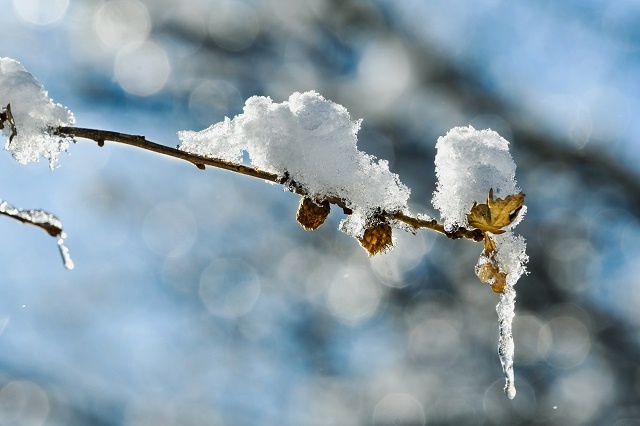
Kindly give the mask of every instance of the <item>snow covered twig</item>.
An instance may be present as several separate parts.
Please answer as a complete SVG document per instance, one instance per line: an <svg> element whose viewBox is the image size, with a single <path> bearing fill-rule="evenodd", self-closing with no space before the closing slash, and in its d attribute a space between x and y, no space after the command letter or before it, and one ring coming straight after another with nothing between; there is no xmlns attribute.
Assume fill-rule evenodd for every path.
<svg viewBox="0 0 640 426"><path fill-rule="evenodd" d="M50 235L56 238L57 242L62 258L65 267L70 270L74 268L74 264L70 256L69 251L64 242L66 235L63 229L61 221L54 215L44 210L27 210L19 209L13 206L6 201L0 199L0 214L19 221L23 223L35 226L44 230Z"/></svg>
<svg viewBox="0 0 640 426"><path fill-rule="evenodd" d="M492 130L477 130L470 126L453 128L436 143L435 169L438 180L431 204L440 212L442 223L425 215L412 215L408 207L410 190L389 167L389 163L359 150L357 144L361 120L353 120L345 107L326 99L316 92L294 93L285 102L275 103L270 97L254 96L247 100L242 113L199 131L184 130L177 133L181 142L176 149L147 140L144 136L76 127L74 115L63 106L52 101L42 85L15 60L0 57L0 129L9 142L4 147L22 164L45 157L54 168L60 155L77 138L94 140L102 147L106 141L118 142L188 162L203 170L207 165L279 184L302 197L296 218L305 230L314 230L324 222L333 204L341 208L347 216L340 222L339 230L358 240L371 256L393 248L392 227L413 232L421 228L433 230L454 239L465 238L485 244L475 268L476 276L501 296L496 309L499 321L499 355L505 376L505 390L509 399L516 395L513 369L514 351L512 328L515 305L515 284L526 271L526 240L512 231L525 215L524 195L515 181L516 166L509 152L509 142ZM7 204L2 205L6 214L29 223L37 224L56 236L66 265L72 267L64 242L64 234L57 218L43 211L23 212ZM242 164L245 153L249 157L251 166Z"/></svg>
<svg viewBox="0 0 640 426"><path fill-rule="evenodd" d="M272 182L280 183L277 175L257 169L219 159L211 158L193 154L147 140L145 136L127 134L111 131L84 128L74 127L61 127L53 130L55 134L76 138L88 139L97 142L101 148L106 141L117 142L190 162L200 169L204 170L206 166L210 166L227 170Z"/></svg>
<svg viewBox="0 0 640 426"><path fill-rule="evenodd" d="M88 139L97 142L99 146L103 147L106 141L116 142L186 161L193 164L199 169L204 170L206 166L218 168L276 183L286 185L287 189L302 196L309 195L294 182L285 176L281 176L252 167L216 158L212 158L187 152L147 140L145 136L128 134L111 131L74 127L61 127L53 131L57 134L74 138ZM381 212L380 216L402 222L414 229L430 229L445 235L453 239L466 238L478 242L484 239L483 233L476 229L470 230L462 227L450 232L445 231L444 225L433 219L426 220L410 214L400 212L392 213ZM348 214L350 213L345 201L335 197L327 197L323 199L341 208Z"/></svg>

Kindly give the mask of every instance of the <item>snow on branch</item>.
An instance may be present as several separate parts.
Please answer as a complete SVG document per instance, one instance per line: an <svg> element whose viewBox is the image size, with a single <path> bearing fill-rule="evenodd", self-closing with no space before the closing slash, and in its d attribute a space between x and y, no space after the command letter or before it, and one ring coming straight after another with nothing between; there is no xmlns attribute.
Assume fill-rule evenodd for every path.
<svg viewBox="0 0 640 426"><path fill-rule="evenodd" d="M18 62L10 58L0 58L0 122L6 124L0 124L3 134L9 138L4 148L11 152L15 159L22 164L38 161L42 156L48 160L51 168L55 167L60 152L67 150L71 139L53 135L51 129L74 124L74 115L66 108L59 104L55 104L48 96L47 92L37 79L32 75Z"/></svg>
<svg viewBox="0 0 640 426"><path fill-rule="evenodd" d="M321 225L330 212L331 204L340 207L347 216L340 224L339 229L358 240L371 256L388 251L393 247L392 228L414 232L420 228L430 229L454 238L465 238L478 242L484 241L484 248L475 267L478 278L501 296L497 308L499 323L499 354L506 379L505 391L510 399L515 396L513 365L514 349L512 331L515 303L515 284L526 271L526 240L512 231L525 215L524 195L517 186L515 179L516 166L509 152L509 143L492 130L477 130L470 126L454 128L438 140L435 169L438 180L432 203L441 214L441 222L424 214L413 215L408 208L409 190L389 168L388 162L361 151L356 146L361 120L352 120L346 108L324 98L316 92L294 93L283 103L276 103L267 97L254 96L247 100L242 114L199 131L182 131L178 134L181 144L175 149L148 140L143 136L101 130L73 127L74 114L50 99L41 84L18 63L12 59L0 58L0 128L9 140L5 146L21 164L46 157L53 168L60 152L67 149L71 141L80 138L96 141L100 147L107 141L114 141L186 161L203 170L208 165L282 185L287 189L302 196L296 217L305 230L313 230ZM246 152L252 165L241 163ZM21 217L15 208L14 216ZM64 237L61 227L58 236Z"/></svg>
<svg viewBox="0 0 640 426"><path fill-rule="evenodd" d="M341 199L352 213L340 224L340 229L352 237L360 239L366 230L376 224L376 217L383 212L389 213L406 212L410 190L389 169L387 160L380 160L357 149L357 136L361 121L352 121L346 108L324 98L314 91L304 93L293 93L286 102L275 103L268 97L254 96L246 101L243 114L216 124L200 132L184 131L178 134L182 142L178 149L191 153L238 162L242 159L243 151L247 152L252 164L260 168L287 177L297 184L304 193L314 200L322 201L328 198Z"/></svg>
<svg viewBox="0 0 640 426"><path fill-rule="evenodd" d="M95 141L101 147L108 141L120 143L186 161L194 165L199 169L203 170L208 166L218 168L261 179L270 182L283 185L289 190L304 197L310 196L303 188L286 173L282 176L253 167L216 158L194 154L178 149L159 144L149 140L144 136L103 130L74 127L59 127L55 132L65 137L86 139ZM410 230L425 229L430 229L443 234L453 239L465 238L476 241L483 241L484 235L480 230L461 227L449 232L436 220L423 215L413 215L408 212L398 212L392 213L381 211L378 216L387 220L405 224ZM333 196L325 196L324 200L342 209L348 215L352 213L345 201Z"/></svg>
<svg viewBox="0 0 640 426"><path fill-rule="evenodd" d="M54 215L43 210L25 210L19 209L13 206L6 201L0 199L0 214L19 221L23 223L33 225L42 228L50 235L56 238L60 253L65 267L70 270L74 269L74 264L70 256L69 251L65 243L66 234L63 229L61 221Z"/></svg>

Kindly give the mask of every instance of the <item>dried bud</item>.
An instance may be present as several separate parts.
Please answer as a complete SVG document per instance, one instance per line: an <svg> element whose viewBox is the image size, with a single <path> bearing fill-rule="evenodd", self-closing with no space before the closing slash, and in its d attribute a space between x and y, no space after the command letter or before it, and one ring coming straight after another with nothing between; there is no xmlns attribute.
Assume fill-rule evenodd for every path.
<svg viewBox="0 0 640 426"><path fill-rule="evenodd" d="M377 254L385 251L392 246L392 227L386 223L382 222L375 226L366 229L362 237L358 240L363 248L369 253L369 256L373 256Z"/></svg>
<svg viewBox="0 0 640 426"><path fill-rule="evenodd" d="M479 263L476 267L475 272L481 282L489 284L495 293L503 293L506 286L506 274L500 271L491 259L484 258L484 262Z"/></svg>
<svg viewBox="0 0 640 426"><path fill-rule="evenodd" d="M296 218L299 224L306 230L315 230L325 221L330 211L330 204L326 200L319 204L318 204L308 197L303 197L300 202Z"/></svg>

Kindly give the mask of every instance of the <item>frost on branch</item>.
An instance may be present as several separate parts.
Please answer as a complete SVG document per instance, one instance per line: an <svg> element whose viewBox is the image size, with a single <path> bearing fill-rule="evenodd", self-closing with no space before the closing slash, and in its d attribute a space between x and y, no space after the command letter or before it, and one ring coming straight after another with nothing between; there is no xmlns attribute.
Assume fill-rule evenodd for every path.
<svg viewBox="0 0 640 426"><path fill-rule="evenodd" d="M49 160L50 167L54 167L60 152L67 150L71 139L53 135L51 129L63 126L72 125L75 121L72 113L60 104L56 104L49 98L46 89L18 62L9 58L0 58L0 127L4 135L8 138L5 149L11 152L14 158L22 164L38 161L41 156Z"/></svg>
<svg viewBox="0 0 640 426"><path fill-rule="evenodd" d="M387 161L378 159L357 149L357 135L361 121L352 121L348 112L344 107L326 99L315 92L293 93L286 102L275 103L268 97L253 96L247 100L243 112L232 119L228 118L200 132L186 131L178 132L181 143L179 149L192 153L239 163L245 150L249 155L252 165L266 171L289 177L310 198L320 202L330 198L342 200L352 214L340 224L340 230L361 240L367 228L377 225L375 217L383 211L389 213L406 211L410 191L399 179L397 175L390 172Z"/></svg>
<svg viewBox="0 0 640 426"><path fill-rule="evenodd" d="M66 235L62 227L62 223L56 216L43 210L23 210L14 207L6 201L0 199L0 215L4 215L20 221L26 223L37 226L43 229L50 235L56 238L59 250L65 267L70 270L74 268L74 264L70 256L69 251L65 244Z"/></svg>
<svg viewBox="0 0 640 426"><path fill-rule="evenodd" d="M446 231L451 232L461 227L473 227L481 230L485 237L485 247L476 266L476 272L481 281L490 285L493 290L500 294L500 301L496 308L499 320L499 354L506 380L505 392L509 398L513 398L516 392L514 382L513 364L514 348L512 329L516 295L514 287L521 275L526 272L527 259L525 238L513 234L513 228L520 222L526 211L523 194L517 186L515 179L516 166L509 152L509 143L492 130L477 130L470 126L451 129L446 136L440 138L436 144L437 152L435 161L438 184L432 200L434 206L440 211Z"/></svg>

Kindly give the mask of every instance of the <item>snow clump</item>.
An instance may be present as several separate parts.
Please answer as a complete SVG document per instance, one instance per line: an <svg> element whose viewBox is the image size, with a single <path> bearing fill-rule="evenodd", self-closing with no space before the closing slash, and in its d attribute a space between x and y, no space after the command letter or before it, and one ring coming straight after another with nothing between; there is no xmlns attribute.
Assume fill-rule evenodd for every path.
<svg viewBox="0 0 640 426"><path fill-rule="evenodd" d="M179 131L180 149L191 153L233 162L241 162L244 150L248 153L252 165L265 171L288 177L297 184L311 197L320 200L327 198L340 198L353 213L341 223L341 230L356 238L360 238L375 215L383 210L389 213L406 211L410 191L389 168L388 162L359 151L357 147L357 134L360 128L360 120L352 121L346 108L326 99L314 91L302 93L293 93L286 102L274 103L269 97L255 96L247 99L243 112L232 119L227 119L199 132L189 131Z"/></svg>
<svg viewBox="0 0 640 426"><path fill-rule="evenodd" d="M436 146L437 151L435 161L438 184L432 200L434 207L440 211L446 231L453 231L459 227L468 227L467 216L474 202L485 203L491 187L496 198L501 198L521 192L516 186L515 177L516 166L509 152L509 142L492 130L476 130L472 126L452 128L445 136L438 139Z"/></svg>
<svg viewBox="0 0 640 426"><path fill-rule="evenodd" d="M68 150L71 139L50 134L52 128L74 125L74 115L62 105L54 103L41 83L18 62L10 58L0 58L0 111L6 113L8 104L15 124L15 135L7 119L4 123L3 135L8 139L4 149L10 151L15 159L22 164L38 161L41 156L48 159L52 169L56 164L60 152Z"/></svg>

